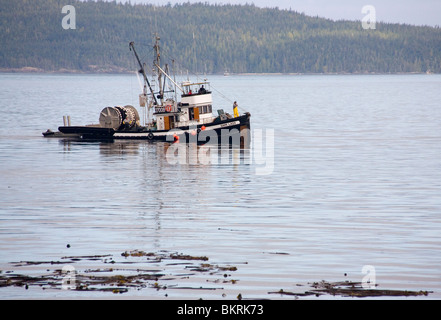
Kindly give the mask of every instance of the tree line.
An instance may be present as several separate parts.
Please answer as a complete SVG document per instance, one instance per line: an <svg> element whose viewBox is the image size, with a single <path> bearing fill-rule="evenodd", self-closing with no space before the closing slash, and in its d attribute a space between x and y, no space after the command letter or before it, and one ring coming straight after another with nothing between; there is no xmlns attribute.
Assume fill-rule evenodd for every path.
<svg viewBox="0 0 441 320"><path fill-rule="evenodd" d="M27 67L39 68L46 71L75 70L87 72L114 72L133 71L137 66L128 45L130 41L134 41L142 58L149 64L151 60L153 40L156 33L160 36L164 56L174 59L181 71L186 69L200 73L220 73L226 70L235 73L355 73L441 72L441 29L432 27L382 23L377 22L376 29L363 29L360 21L337 21L304 15L293 10L281 10L277 8L259 8L253 5L212 5L204 3L157 6L152 5L97 1L59 0L0 0L0 68L4 70ZM64 29L62 25L63 14L61 9L68 4L75 8L75 29Z"/></svg>

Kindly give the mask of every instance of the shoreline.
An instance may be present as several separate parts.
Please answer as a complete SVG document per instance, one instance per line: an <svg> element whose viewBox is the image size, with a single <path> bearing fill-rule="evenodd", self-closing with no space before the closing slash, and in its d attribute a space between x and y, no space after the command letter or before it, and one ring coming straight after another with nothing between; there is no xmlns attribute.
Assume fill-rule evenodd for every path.
<svg viewBox="0 0 441 320"><path fill-rule="evenodd" d="M45 70L40 68L30 67L24 67L20 68L0 68L0 73L13 73L36 74L132 74L136 71L121 68L97 69L96 70L88 71L68 69L50 70ZM285 73L278 72L270 73L262 73L258 72L254 73L250 72L245 72L243 73L230 73L226 75L222 73L200 74L198 75L223 75L227 77L230 76L268 76L287 75L291 76L308 75L421 75L425 74L430 75L438 74L439 73L427 72L351 72L336 72L316 73L312 72L304 73L297 73L293 72Z"/></svg>

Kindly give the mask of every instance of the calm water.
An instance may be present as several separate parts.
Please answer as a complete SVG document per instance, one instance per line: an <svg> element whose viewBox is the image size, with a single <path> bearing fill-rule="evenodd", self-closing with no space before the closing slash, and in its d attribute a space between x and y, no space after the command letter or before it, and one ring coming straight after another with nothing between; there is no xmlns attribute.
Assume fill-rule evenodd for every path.
<svg viewBox="0 0 441 320"><path fill-rule="evenodd" d="M167 284L169 289L155 290L149 282L145 288L117 295L107 292L77 292L68 290L14 287L0 288L0 298L64 298L235 299L239 293L245 298L279 299L288 297L267 293L281 290L304 292L310 283L318 281L363 281L363 266L373 266L378 289L417 290L433 291L427 298L441 299L441 75L313 76L214 76L209 78L214 88L215 107L232 112L232 99L252 114L253 144L263 134L263 151L257 143L243 153L227 151L220 155L214 154L208 164L192 162L174 164L167 161L168 144L142 142L88 143L42 138L41 132L61 126L63 115L71 115L73 126L98 122L99 112L106 106L137 104L138 80L134 75L70 75L0 74L0 107L2 118L0 129L0 268L3 272L42 275L61 267L48 264L25 266L15 263L29 261L59 261L68 256L111 255L116 262L137 268L152 268L169 276L170 280L159 280L160 285ZM237 266L237 271L215 273L193 272L184 265L168 262L148 263L140 258L124 259L120 253L133 250L158 253L172 252L209 257L209 264ZM79 274L90 268L105 268L104 261L81 260L72 264ZM325 299L338 299L342 297L320 296ZM188 289L173 290L173 286Z"/></svg>

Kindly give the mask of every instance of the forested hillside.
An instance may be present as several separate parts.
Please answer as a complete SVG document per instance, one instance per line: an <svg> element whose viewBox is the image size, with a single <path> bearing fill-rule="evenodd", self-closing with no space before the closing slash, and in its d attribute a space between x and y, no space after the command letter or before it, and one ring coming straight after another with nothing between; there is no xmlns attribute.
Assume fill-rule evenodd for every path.
<svg viewBox="0 0 441 320"><path fill-rule="evenodd" d="M130 41L135 41L141 57L149 63L154 34L158 33L161 38L161 45L165 55L176 59L180 66L196 72L219 73L227 69L234 73L252 72L261 73L361 73L430 72L441 73L441 29L437 28L393 24L377 23L375 30L364 30L359 22L335 21L303 15L294 11L262 8L251 5L225 5L187 4L162 6L122 4L115 2L64 0L0 0L0 69L7 70L29 67L52 71L75 70L87 72L120 72L134 69L136 65L128 45ZM74 5L76 15L76 29L63 29L62 24L64 5Z"/></svg>

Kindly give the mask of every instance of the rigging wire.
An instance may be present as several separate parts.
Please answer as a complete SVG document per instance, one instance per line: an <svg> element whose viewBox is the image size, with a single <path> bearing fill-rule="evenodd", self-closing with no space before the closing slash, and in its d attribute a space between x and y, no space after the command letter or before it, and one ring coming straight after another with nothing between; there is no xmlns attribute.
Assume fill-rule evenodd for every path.
<svg viewBox="0 0 441 320"><path fill-rule="evenodd" d="M161 50L161 55L163 55L171 61L177 62L177 64L183 68L179 69L183 69L194 76L195 76L198 81L202 80L205 81L205 79L201 79L195 72L190 71L190 69L185 67L184 63L176 59L170 55L168 55L168 52L162 45ZM150 19L151 30L155 30L153 34L155 38L159 35L158 30L159 30L158 25L158 13L159 7L153 3L153 19ZM212 85L210 83L210 87L223 99L227 101L232 105L235 101L228 97L218 90ZM193 47L196 60L196 65L198 60L196 56L196 39L193 31ZM238 109L244 112L248 111L238 105ZM154 46L149 49L151 50L147 50L149 54L154 50ZM154 75L155 71L152 69L149 75ZM176 72L175 65L173 65L173 72ZM154 81L154 76L152 76L152 77ZM142 60L145 61L147 60Z"/></svg>
<svg viewBox="0 0 441 320"><path fill-rule="evenodd" d="M189 69L184 66L184 64L169 55L168 54L167 50L165 50L162 46L162 55L170 59L171 60L173 60L184 69L193 76L195 76L198 81L205 81L205 79L200 77L199 75L194 72L190 71ZM221 98L222 98L231 104L235 103L233 102L235 101L225 95L220 91L216 89L213 85L210 84L211 89L221 96ZM244 112L248 111L238 105L238 109L239 109Z"/></svg>

